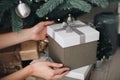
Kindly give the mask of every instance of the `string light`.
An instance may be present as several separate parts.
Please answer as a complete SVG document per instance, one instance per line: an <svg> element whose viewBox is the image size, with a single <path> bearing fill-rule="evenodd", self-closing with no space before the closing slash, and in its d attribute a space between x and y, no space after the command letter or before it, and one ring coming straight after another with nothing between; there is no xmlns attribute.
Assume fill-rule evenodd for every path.
<svg viewBox="0 0 120 80"><path fill-rule="evenodd" d="M50 19L48 18L50 17L45 17L46 20Z"/></svg>
<svg viewBox="0 0 120 80"><path fill-rule="evenodd" d="M60 21L60 19L56 19L59 21Z"/></svg>
<svg viewBox="0 0 120 80"><path fill-rule="evenodd" d="M67 9L70 10L70 8Z"/></svg>

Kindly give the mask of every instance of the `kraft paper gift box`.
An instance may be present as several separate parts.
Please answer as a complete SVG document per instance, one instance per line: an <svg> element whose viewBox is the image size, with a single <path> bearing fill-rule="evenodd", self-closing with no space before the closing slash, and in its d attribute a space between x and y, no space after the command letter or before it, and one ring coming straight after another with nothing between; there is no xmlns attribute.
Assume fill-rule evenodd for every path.
<svg viewBox="0 0 120 80"><path fill-rule="evenodd" d="M75 26L76 25L71 33L67 33L64 27L60 27L63 25L61 23L52 25L47 27L47 32L49 36L49 53L50 57L54 60L53 61L60 63L62 63L66 66L68 66L72 69L75 69L86 65L93 64L96 62L96 58L97 44L97 40L99 40L99 32L93 28L80 21L74 21Z"/></svg>
<svg viewBox="0 0 120 80"><path fill-rule="evenodd" d="M24 61L25 60L29 60L38 59L39 58L39 54L38 47L39 49L37 42L35 41L28 41L21 43L21 47L20 45L21 49L19 53L22 61L23 60Z"/></svg>
<svg viewBox="0 0 120 80"><path fill-rule="evenodd" d="M8 47L4 49L1 49L0 52L0 77L6 76L21 69L22 69L22 64L19 54L19 46L17 45L9 47Z"/></svg>

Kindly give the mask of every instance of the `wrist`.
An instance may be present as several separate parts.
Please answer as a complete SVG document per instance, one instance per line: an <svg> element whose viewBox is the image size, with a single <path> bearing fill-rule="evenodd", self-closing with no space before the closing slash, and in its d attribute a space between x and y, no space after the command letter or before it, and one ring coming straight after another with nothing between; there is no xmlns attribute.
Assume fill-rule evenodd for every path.
<svg viewBox="0 0 120 80"><path fill-rule="evenodd" d="M29 29L24 29L19 32L18 37L19 35L21 40L22 39L21 41L26 41L31 40L31 37L32 33L31 28L27 28ZM21 38L21 36L22 36L22 37Z"/></svg>

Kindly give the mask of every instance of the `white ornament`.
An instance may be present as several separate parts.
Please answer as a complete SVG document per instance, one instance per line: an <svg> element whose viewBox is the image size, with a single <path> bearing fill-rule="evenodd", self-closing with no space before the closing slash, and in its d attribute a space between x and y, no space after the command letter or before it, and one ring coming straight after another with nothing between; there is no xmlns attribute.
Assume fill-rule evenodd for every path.
<svg viewBox="0 0 120 80"><path fill-rule="evenodd" d="M72 22L72 18L70 13L68 16L67 22L69 22L67 23Z"/></svg>
<svg viewBox="0 0 120 80"><path fill-rule="evenodd" d="M31 11L30 7L24 3L23 4L21 0L19 2L19 4L15 10L17 15L22 18L25 18L29 16Z"/></svg>
<svg viewBox="0 0 120 80"><path fill-rule="evenodd" d="M46 3L48 0L45 0Z"/></svg>
<svg viewBox="0 0 120 80"><path fill-rule="evenodd" d="M72 19L71 14L68 15L67 24L66 31L67 33L71 33L73 31L71 27L72 24L73 26L73 22Z"/></svg>

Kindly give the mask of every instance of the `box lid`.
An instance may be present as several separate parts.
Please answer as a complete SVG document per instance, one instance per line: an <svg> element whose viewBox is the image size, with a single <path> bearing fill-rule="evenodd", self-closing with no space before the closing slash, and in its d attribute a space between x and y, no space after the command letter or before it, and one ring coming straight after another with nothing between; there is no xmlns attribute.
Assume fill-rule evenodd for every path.
<svg viewBox="0 0 120 80"><path fill-rule="evenodd" d="M86 43L99 40L99 32L93 28L88 25L87 25L84 23L80 21L74 21L75 24L80 26L76 27L77 32L73 30L73 32L69 33L67 33L65 29L62 27L61 28L62 23L52 25L47 27L47 31L48 35L54 39L62 48L64 48L77 45L84 43Z"/></svg>

